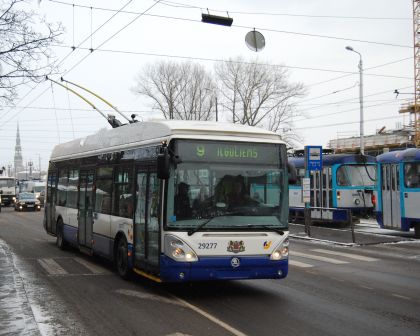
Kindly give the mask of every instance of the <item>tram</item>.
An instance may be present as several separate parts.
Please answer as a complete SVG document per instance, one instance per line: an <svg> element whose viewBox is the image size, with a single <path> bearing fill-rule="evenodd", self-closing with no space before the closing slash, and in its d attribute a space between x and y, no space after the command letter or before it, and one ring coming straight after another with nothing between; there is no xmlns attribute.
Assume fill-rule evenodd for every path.
<svg viewBox="0 0 420 336"><path fill-rule="evenodd" d="M332 218L339 220L344 220L346 212L337 210L338 209L350 209L353 215L361 216L373 214L374 207L376 202L376 162L374 157L354 154L323 154L322 159L322 163L323 167L322 171L312 171L310 175L310 203L311 207L317 207L337 209L332 211ZM296 183L289 185L289 212L291 220L298 220L303 218L303 213L305 205L302 201L302 178L305 177L304 156L298 157L289 157L289 162L296 167L298 177Z"/></svg>
<svg viewBox="0 0 420 336"><path fill-rule="evenodd" d="M378 167L378 174L380 190L376 211L376 216L380 227L388 229L407 231L414 228L416 238L420 238L420 148L411 148L404 150L391 152L382 154L377 157Z"/></svg>

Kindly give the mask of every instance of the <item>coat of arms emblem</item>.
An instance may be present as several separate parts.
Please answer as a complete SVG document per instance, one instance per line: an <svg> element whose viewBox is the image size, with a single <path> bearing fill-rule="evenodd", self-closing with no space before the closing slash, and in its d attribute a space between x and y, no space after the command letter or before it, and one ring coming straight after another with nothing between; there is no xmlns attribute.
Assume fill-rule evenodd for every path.
<svg viewBox="0 0 420 336"><path fill-rule="evenodd" d="M243 241L242 240L240 241L229 241L227 249L228 252L238 253L240 252L244 252L245 250L245 245Z"/></svg>

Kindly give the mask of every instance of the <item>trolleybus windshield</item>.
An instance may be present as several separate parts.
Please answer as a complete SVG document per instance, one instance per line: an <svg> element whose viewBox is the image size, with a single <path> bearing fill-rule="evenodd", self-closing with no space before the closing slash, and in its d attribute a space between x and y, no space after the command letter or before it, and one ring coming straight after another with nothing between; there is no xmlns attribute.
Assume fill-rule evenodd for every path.
<svg viewBox="0 0 420 336"><path fill-rule="evenodd" d="M169 229L194 229L205 223L203 229L214 230L267 229L267 227L285 229L288 225L288 204L287 173L285 166L286 159L278 145L256 144L236 144L209 142L183 142L178 144L177 151L181 161L174 170L169 180L167 204L167 225Z"/></svg>

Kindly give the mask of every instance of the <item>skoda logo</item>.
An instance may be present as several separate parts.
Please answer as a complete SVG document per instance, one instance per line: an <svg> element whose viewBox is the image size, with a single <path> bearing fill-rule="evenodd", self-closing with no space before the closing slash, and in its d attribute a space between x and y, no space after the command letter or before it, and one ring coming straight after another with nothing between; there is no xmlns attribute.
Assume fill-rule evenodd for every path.
<svg viewBox="0 0 420 336"><path fill-rule="evenodd" d="M236 268L240 266L240 262L239 258L235 257L231 259L231 266L234 268Z"/></svg>

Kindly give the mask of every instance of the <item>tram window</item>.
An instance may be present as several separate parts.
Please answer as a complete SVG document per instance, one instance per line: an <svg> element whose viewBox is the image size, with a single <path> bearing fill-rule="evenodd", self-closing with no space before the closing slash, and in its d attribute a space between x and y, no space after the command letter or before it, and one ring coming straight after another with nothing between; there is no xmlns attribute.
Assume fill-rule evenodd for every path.
<svg viewBox="0 0 420 336"><path fill-rule="evenodd" d="M404 166L404 181L405 187L410 188L420 188L420 163L406 163Z"/></svg>
<svg viewBox="0 0 420 336"><path fill-rule="evenodd" d="M382 190L386 190L387 179L386 170L386 166L382 166Z"/></svg>
<svg viewBox="0 0 420 336"><path fill-rule="evenodd" d="M57 204L60 206L66 206L67 198L68 178L68 171L67 169L63 169L59 171L59 176L57 188L58 200Z"/></svg>
<svg viewBox="0 0 420 336"><path fill-rule="evenodd" d="M327 185L327 170L325 167L322 171L322 186L325 188Z"/></svg>
<svg viewBox="0 0 420 336"><path fill-rule="evenodd" d="M396 190L395 181L396 183L395 178L395 171L394 167L390 167L391 169L390 168L391 178L391 187L393 191Z"/></svg>
<svg viewBox="0 0 420 336"><path fill-rule="evenodd" d="M399 165L398 165L396 166L395 166L396 182L396 190L400 191L398 190L400 190L399 182L400 184L399 173Z"/></svg>
<svg viewBox="0 0 420 336"><path fill-rule="evenodd" d="M95 211L104 214L111 214L111 197L112 193L113 171L113 167L102 167L97 170L96 177L97 177L96 184L95 210Z"/></svg>
<svg viewBox="0 0 420 336"><path fill-rule="evenodd" d="M337 180L337 185L341 186L345 186L349 184L348 179L347 180L345 168L346 167L342 166L337 170L336 176Z"/></svg>

